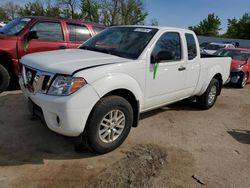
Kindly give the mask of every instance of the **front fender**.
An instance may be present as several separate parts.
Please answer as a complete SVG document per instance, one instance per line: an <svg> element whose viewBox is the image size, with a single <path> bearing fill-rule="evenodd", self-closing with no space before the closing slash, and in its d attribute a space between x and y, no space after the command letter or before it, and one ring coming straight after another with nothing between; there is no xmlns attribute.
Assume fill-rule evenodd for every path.
<svg viewBox="0 0 250 188"><path fill-rule="evenodd" d="M126 89L133 93L136 99L136 100L140 101L140 109L142 108L143 104L143 94L142 89L138 82L133 78L131 76L120 73L116 73L114 74L110 74L105 77L101 78L97 80L92 83L91 84L96 91L100 97L100 98L104 96L112 91L119 89Z"/></svg>

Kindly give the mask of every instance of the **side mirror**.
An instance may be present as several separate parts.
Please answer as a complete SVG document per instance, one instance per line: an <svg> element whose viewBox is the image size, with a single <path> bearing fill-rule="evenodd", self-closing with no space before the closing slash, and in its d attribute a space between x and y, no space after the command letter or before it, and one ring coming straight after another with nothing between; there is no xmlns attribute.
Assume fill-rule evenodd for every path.
<svg viewBox="0 0 250 188"><path fill-rule="evenodd" d="M25 37L28 41L32 40L33 39L38 39L37 31L29 31Z"/></svg>
<svg viewBox="0 0 250 188"><path fill-rule="evenodd" d="M150 62L154 63L158 62L159 63L162 61L166 61L175 60L175 56L174 56L173 52L167 51L159 51L153 59L154 60Z"/></svg>

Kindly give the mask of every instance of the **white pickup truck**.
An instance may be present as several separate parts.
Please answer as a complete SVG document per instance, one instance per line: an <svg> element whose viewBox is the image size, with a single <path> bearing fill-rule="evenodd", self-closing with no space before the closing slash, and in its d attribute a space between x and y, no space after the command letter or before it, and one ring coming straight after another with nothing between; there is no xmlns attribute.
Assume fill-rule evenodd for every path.
<svg viewBox="0 0 250 188"><path fill-rule="evenodd" d="M109 152L120 146L129 134L131 127L136 127L141 113L190 97L195 96L197 101L203 109L208 109L214 105L218 95L220 95L222 86L229 76L231 58L217 57L201 57L198 41L196 36L191 30L163 27L127 26L109 28L87 41L77 49L70 49L30 54L21 58L22 68L22 73L19 81L22 89L29 102L29 106L33 114L43 117L48 127L52 130L63 135L82 138L80 146L86 146L92 151L100 154Z"/></svg>

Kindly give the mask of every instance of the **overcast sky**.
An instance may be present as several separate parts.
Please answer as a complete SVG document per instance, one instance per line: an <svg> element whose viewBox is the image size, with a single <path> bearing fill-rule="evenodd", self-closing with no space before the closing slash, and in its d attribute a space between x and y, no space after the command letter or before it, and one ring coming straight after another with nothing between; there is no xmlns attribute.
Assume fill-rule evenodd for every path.
<svg viewBox="0 0 250 188"><path fill-rule="evenodd" d="M202 20L207 17L208 13L214 13L221 18L222 26L222 30L225 31L227 27L227 19L230 18L236 17L237 19L241 17L244 13L250 13L250 0L165 0L167 1L161 0L145 0L145 7L149 14L146 20L149 24L151 19L156 18L161 26L167 26L186 27L196 25ZM28 0L15 0L14 3L20 4L24 4L30 1ZM0 5L4 4L10 0L1 0Z"/></svg>

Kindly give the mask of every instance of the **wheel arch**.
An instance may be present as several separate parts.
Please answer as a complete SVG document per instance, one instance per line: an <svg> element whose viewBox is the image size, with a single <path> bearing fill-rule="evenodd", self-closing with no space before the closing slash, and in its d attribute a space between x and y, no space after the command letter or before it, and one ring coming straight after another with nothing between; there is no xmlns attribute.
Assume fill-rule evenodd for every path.
<svg viewBox="0 0 250 188"><path fill-rule="evenodd" d="M15 72L15 71L12 61L11 57L8 53L0 51L0 64L6 68L9 73L10 74L16 73Z"/></svg>
<svg viewBox="0 0 250 188"><path fill-rule="evenodd" d="M222 76L220 73L216 73L218 74L214 75L213 79L214 78L218 80L220 85L218 93L219 96L221 93L223 83Z"/></svg>
<svg viewBox="0 0 250 188"><path fill-rule="evenodd" d="M130 90L126 89L118 89L111 91L104 95L102 98L109 96L110 96L114 95L119 96L123 98L129 102L132 107L133 111L134 118L133 119L133 123L132 127L137 127L138 125L140 110L139 111L140 105L139 100L137 100L135 96Z"/></svg>
<svg viewBox="0 0 250 188"><path fill-rule="evenodd" d="M133 127L137 127L138 123L139 115L141 107L142 109L143 103L143 97L142 90L138 82L133 78L131 76L119 73L115 73L117 74L112 74L106 77L99 79L93 83L90 84L94 87L100 98L102 98L109 95L116 95L122 97L128 101L131 105L133 109L134 117L133 123Z"/></svg>

